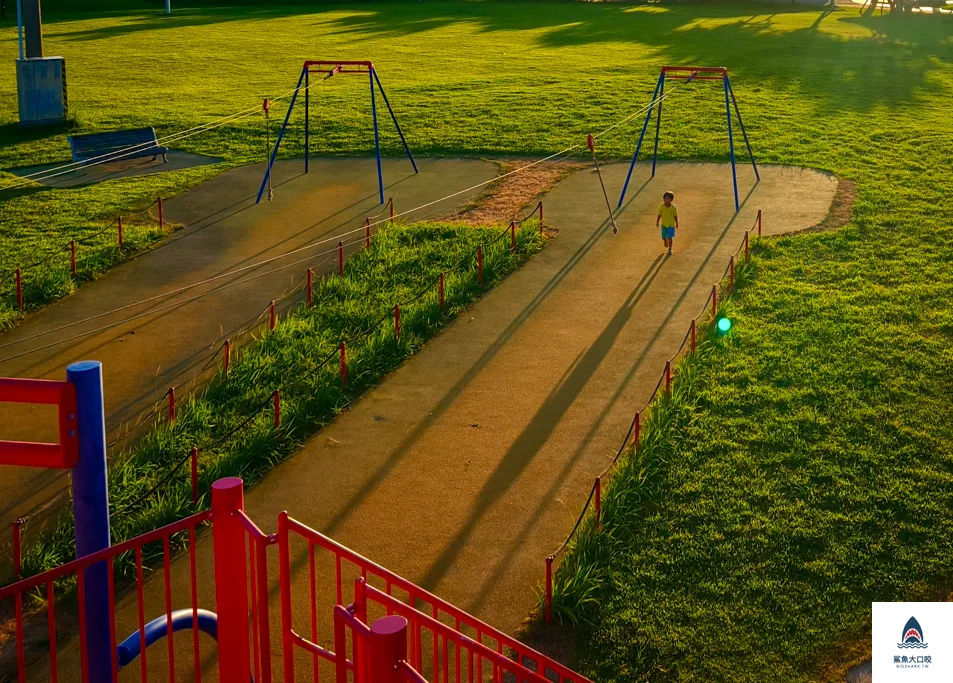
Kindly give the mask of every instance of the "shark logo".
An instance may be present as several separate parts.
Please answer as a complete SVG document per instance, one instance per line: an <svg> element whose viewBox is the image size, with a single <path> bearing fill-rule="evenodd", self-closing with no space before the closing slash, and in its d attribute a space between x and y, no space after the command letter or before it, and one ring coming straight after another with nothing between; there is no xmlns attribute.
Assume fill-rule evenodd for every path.
<svg viewBox="0 0 953 683"><path fill-rule="evenodd" d="M897 644L897 648L917 648L924 649L928 647L928 643L924 641L923 630L916 618L911 616L903 628L901 642Z"/></svg>

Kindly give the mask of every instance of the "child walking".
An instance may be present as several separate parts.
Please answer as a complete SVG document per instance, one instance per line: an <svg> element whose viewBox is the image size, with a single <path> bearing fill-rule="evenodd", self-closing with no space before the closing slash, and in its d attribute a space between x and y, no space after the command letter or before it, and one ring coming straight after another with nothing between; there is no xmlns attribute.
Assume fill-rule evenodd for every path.
<svg viewBox="0 0 953 683"><path fill-rule="evenodd" d="M678 226L678 214L677 209L673 202L674 200L674 193L670 191L666 191L663 195L663 203L659 205L657 217L657 228L661 227L661 235L664 245L668 250L668 255L672 255L673 240L675 235L675 231Z"/></svg>

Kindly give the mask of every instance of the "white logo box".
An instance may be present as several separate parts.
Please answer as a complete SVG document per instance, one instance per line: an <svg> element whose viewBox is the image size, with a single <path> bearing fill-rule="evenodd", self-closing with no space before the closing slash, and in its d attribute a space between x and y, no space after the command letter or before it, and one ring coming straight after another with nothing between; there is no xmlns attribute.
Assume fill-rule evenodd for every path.
<svg viewBox="0 0 953 683"><path fill-rule="evenodd" d="M872 606L872 663L873 683L915 683L953 682L953 603L941 602L875 602Z"/></svg>

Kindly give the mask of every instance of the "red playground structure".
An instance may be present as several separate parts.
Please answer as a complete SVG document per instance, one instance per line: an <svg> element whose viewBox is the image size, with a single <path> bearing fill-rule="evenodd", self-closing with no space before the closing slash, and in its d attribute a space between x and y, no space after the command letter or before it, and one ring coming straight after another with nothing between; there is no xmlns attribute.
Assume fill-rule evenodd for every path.
<svg viewBox="0 0 953 683"><path fill-rule="evenodd" d="M334 679L337 683L481 683L488 681L522 683L590 683L580 675L281 512L275 533L266 533L245 513L243 480L231 477L217 480L211 488L211 508L143 535L110 546L107 522L105 547L87 553L78 548L76 560L0 589L0 607L14 606L17 681L64 680L98 683L139 680L217 680L233 683ZM87 373L76 381L41 384L36 380L0 379L0 401L53 402L63 406L63 443L41 447L0 441L0 464L22 464L31 451L74 453L72 438L78 439L79 459L54 464L82 469L86 458L103 465L101 365L87 361L70 367L68 378ZM199 607L203 600L214 601L215 612ZM184 641L178 631L192 631L188 648ZM155 610L161 615L147 623L146 613ZM148 649L161 641L163 654ZM185 548L177 559L174 548Z"/></svg>

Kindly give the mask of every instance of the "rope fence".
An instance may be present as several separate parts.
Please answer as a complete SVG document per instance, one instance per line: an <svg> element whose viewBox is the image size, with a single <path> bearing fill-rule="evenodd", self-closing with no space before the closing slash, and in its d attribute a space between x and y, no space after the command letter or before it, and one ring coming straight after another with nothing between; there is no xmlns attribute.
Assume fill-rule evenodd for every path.
<svg viewBox="0 0 953 683"><path fill-rule="evenodd" d="M585 503L571 530L559 547L545 558L544 598L545 602L544 619L547 624L552 621L553 563L567 549L592 507L594 522L597 529L601 527L601 496L603 480L612 472L621 456L630 448L636 453L640 445L642 416L654 403L663 387L666 394L670 394L673 377L673 365L689 343L689 353L696 352L696 337L698 322L710 312L709 324L716 320L718 307L718 286L728 278L728 284L725 294L730 295L735 287L735 264L738 257L744 253L745 263L750 261L750 233L755 229L760 240L762 231L762 212L759 208L753 229L745 231L741 245L730 257L723 275L712 288L699 314L693 318L680 345L674 355L667 360L657 383L645 405L635 413L627 432L611 462L595 479Z"/></svg>

